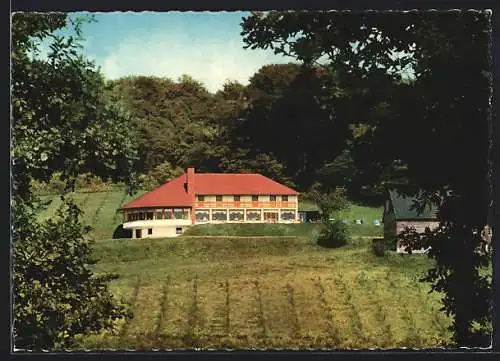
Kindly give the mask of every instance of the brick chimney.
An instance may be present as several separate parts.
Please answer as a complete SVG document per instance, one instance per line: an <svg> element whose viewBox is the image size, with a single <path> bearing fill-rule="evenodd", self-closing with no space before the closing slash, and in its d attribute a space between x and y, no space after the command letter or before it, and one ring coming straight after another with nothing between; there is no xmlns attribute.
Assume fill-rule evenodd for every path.
<svg viewBox="0 0 500 361"><path fill-rule="evenodd" d="M186 169L186 190L188 194L194 197L194 184L195 172L194 168L190 167Z"/></svg>
<svg viewBox="0 0 500 361"><path fill-rule="evenodd" d="M186 171L186 190L191 199L192 203L191 212L191 221L193 225L195 222L194 208L195 202L195 188L194 190L195 182L195 169L192 167L188 167Z"/></svg>

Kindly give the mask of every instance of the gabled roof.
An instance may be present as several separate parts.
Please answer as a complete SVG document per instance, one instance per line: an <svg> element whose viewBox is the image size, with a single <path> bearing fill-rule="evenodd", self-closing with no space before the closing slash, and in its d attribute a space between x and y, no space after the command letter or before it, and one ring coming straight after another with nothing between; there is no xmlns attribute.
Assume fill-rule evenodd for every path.
<svg viewBox="0 0 500 361"><path fill-rule="evenodd" d="M245 174L202 173L197 173L195 176L195 194L200 195L219 195L223 194L230 195L296 195L299 193L290 188L260 174L249 173Z"/></svg>
<svg viewBox="0 0 500 361"><path fill-rule="evenodd" d="M130 202L122 206L122 209L133 208L159 207L166 206L172 207L179 206L177 207L191 206L193 202L192 198L186 191L185 184L186 176L182 175L160 186Z"/></svg>
<svg viewBox="0 0 500 361"><path fill-rule="evenodd" d="M299 193L290 188L259 174L230 174L208 173L194 173L194 195L296 195ZM189 207L193 205L194 199L187 193L186 182L186 173L158 187L138 198L124 205L122 208L164 207Z"/></svg>
<svg viewBox="0 0 500 361"><path fill-rule="evenodd" d="M410 196L403 194L396 189L390 189L389 192L389 197L394 211L395 219L398 220L436 220L438 207L435 205L429 206L427 205L423 210L419 210L417 204L419 197L421 193L419 191L415 196Z"/></svg>

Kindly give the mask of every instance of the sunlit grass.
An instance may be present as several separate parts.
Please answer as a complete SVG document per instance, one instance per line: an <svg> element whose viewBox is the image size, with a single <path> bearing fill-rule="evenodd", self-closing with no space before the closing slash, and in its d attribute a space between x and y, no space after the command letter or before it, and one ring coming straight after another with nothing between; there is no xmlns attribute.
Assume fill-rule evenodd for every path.
<svg viewBox="0 0 500 361"><path fill-rule="evenodd" d="M389 254L381 259L372 255L367 242L331 250L322 248L306 237L269 238L225 238L180 237L172 239L148 240L109 240L98 242L94 251L100 258L95 271L119 273L120 279L112 282L111 289L117 297L125 296L136 316L127 323L124 334L98 339L88 338L81 342L87 347L146 348L188 348L192 347L233 348L363 348L434 347L450 336L446 328L450 321L438 311L439 303L437 295L427 295L428 286L420 284L415 277L428 269L429 261L425 256ZM139 278L141 281L135 298L133 292Z"/></svg>
<svg viewBox="0 0 500 361"><path fill-rule="evenodd" d="M430 262L424 255L401 255L390 253L384 257L376 257L370 252L371 237L380 236L383 228L371 225L372 219L380 219L381 209L353 205L336 216L349 221L350 240L347 246L337 249L324 249L315 242L322 224L244 224L198 225L190 228L183 237L167 239L110 239L114 230L121 222L121 214L115 211L122 205L139 195L130 196L121 190L100 193L77 193L73 196L85 213L83 221L93 227L92 235L97 239L93 251L99 261L95 267L96 273L116 273L120 278L109 285L114 296L129 304L135 315L134 319L117 323L119 333L84 337L80 342L81 348L116 349L186 348L365 348L436 347L449 338L449 320L440 310L439 295L427 293L429 286L418 282L417 278L428 269ZM39 217L51 217L61 202L54 196L54 201ZM363 219L362 225L353 224L354 219Z"/></svg>

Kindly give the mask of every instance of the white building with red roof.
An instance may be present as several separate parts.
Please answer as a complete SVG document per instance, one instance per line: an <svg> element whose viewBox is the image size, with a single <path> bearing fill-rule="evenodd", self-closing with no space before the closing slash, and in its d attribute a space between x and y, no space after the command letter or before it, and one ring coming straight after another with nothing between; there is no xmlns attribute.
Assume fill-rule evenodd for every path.
<svg viewBox="0 0 500 361"><path fill-rule="evenodd" d="M259 174L239 174L195 173L194 168L188 168L186 173L160 186L123 206L124 216L123 229L132 230L132 238L170 237L182 234L187 227L195 224L218 223L293 223L298 222L298 192L288 187Z"/></svg>

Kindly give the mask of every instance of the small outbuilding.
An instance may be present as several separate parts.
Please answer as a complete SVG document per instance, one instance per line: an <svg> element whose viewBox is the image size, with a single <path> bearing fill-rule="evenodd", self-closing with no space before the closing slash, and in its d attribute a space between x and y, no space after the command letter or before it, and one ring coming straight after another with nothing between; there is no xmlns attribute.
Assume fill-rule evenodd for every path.
<svg viewBox="0 0 500 361"><path fill-rule="evenodd" d="M439 226L439 222L437 216L437 205L427 206L423 209L419 209L417 205L419 193L414 196L410 196L403 194L399 189L392 189L388 191L388 196L385 203L382 221L384 226L384 238L387 243L394 241L396 242L396 252L401 253L406 253L400 242L399 235L405 228L410 227L414 228L416 232L423 233L427 229L432 230ZM425 253L426 249L411 251L414 253Z"/></svg>

